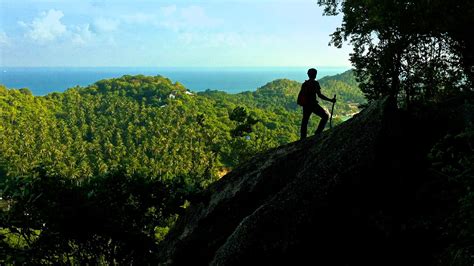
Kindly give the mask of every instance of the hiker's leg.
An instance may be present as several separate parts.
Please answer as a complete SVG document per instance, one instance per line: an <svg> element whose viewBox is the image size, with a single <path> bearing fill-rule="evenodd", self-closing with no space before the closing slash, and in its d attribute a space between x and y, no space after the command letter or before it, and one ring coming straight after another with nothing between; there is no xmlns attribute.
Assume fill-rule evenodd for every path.
<svg viewBox="0 0 474 266"><path fill-rule="evenodd" d="M320 134L324 129L327 122L329 118L329 115L325 109L323 108L318 104L316 104L316 105L313 112L321 118L321 119L315 133L315 135Z"/></svg>
<svg viewBox="0 0 474 266"><path fill-rule="evenodd" d="M302 139L306 138L307 134L307 127L310 116L312 112L311 108L305 107L303 107L303 117L302 119L300 133L301 131L301 139Z"/></svg>

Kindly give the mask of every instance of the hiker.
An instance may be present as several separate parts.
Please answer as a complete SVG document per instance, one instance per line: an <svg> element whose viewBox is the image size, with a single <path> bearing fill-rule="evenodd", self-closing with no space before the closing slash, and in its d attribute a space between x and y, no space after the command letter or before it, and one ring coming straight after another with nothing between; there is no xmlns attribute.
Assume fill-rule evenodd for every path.
<svg viewBox="0 0 474 266"><path fill-rule="evenodd" d="M307 132L307 127L308 123L311 113L318 115L321 119L317 128L315 135L320 134L323 130L329 118L328 112L322 107L318 103L316 96L317 94L321 99L335 103L337 98L330 99L321 93L321 88L318 81L316 81L317 69L312 68L307 71L309 79L305 81L302 85L301 91L298 96L297 103L303 107L303 116L301 126L301 139L306 138Z"/></svg>

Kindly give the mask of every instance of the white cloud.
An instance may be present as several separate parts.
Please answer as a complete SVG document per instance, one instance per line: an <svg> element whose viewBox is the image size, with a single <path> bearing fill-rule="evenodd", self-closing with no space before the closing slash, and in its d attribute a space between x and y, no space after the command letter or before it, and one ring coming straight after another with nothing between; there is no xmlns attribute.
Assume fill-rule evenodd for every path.
<svg viewBox="0 0 474 266"><path fill-rule="evenodd" d="M64 16L63 12L59 10L52 9L42 13L30 23L26 23L22 21L19 22L20 25L28 29L26 36L30 38L35 41L44 42L53 41L66 33L67 29L65 25L61 22L61 18Z"/></svg>
<svg viewBox="0 0 474 266"><path fill-rule="evenodd" d="M92 25L92 30L95 32L99 33L108 32L112 32L117 30L120 22L118 21L120 20L113 19L101 18L97 18Z"/></svg>
<svg viewBox="0 0 474 266"><path fill-rule="evenodd" d="M85 24L87 25L73 27L71 31L71 40L73 44L80 45L84 45L88 43L93 38L93 34L90 29L90 24Z"/></svg>
<svg viewBox="0 0 474 266"><path fill-rule="evenodd" d="M4 31L0 31L0 45L9 45L11 44L11 40L10 39Z"/></svg>
<svg viewBox="0 0 474 266"><path fill-rule="evenodd" d="M19 25L27 29L25 36L32 40L42 44L54 41L60 38L75 45L84 45L92 40L94 36L90 24L78 25L64 25L61 20L64 16L63 11L51 9L46 12L43 12L30 23L19 21ZM101 30L108 31L114 30L117 25L110 21L103 19L99 19L95 21L96 23Z"/></svg>

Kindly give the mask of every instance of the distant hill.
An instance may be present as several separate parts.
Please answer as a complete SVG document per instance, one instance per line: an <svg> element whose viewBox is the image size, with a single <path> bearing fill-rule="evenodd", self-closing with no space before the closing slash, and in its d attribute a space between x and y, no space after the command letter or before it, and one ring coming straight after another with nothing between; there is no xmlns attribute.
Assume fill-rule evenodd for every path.
<svg viewBox="0 0 474 266"><path fill-rule="evenodd" d="M245 105L275 112L281 112L282 107L286 111L290 113L289 116L299 116L301 111L300 107L296 103L296 99L301 87L301 83L286 79L279 79L270 82L263 86L252 92L244 92L237 94L228 94L224 92L216 91L208 91L197 93L200 95L205 96L220 102L226 101ZM358 106L367 102L366 101L355 80L352 69L341 74L322 78L320 82L322 89L322 93L331 98L336 94L338 99L334 112L335 119L347 117L359 111ZM321 104L330 110L332 103L320 100ZM297 126L300 118L295 117L293 123Z"/></svg>
<svg viewBox="0 0 474 266"><path fill-rule="evenodd" d="M223 166L232 167L241 159L234 159L238 147L230 147L233 139L229 132L239 124L228 117L236 107L243 107L248 114L259 121L249 133L250 141L244 141L252 153L293 141L298 140L301 108L294 102L302 84L295 81L281 79L270 82L254 91L231 94L219 91L191 92L181 84L160 76L127 75L120 78L102 80L86 87L73 87L62 93L52 93L45 96L33 96L27 89L15 90L0 87L0 105L2 128L0 149L7 173L27 174L39 165L43 165L52 172L71 176L84 177L108 172L123 166L131 173L172 176L181 173L187 173L193 169L202 174L206 171L217 172L214 168ZM353 72L349 71L338 76L321 78L322 92L329 96L337 92L339 99L335 109L334 122L340 124L342 118L358 111L357 104L365 102L362 94L354 82ZM204 168L196 170L192 162L196 155L203 160L200 164ZM210 134L215 138L206 142L198 142L197 139ZM21 136L26 134L32 136L31 143L27 145ZM314 128L318 120L315 116L309 127ZM177 158L184 163L179 166L174 165Z"/></svg>

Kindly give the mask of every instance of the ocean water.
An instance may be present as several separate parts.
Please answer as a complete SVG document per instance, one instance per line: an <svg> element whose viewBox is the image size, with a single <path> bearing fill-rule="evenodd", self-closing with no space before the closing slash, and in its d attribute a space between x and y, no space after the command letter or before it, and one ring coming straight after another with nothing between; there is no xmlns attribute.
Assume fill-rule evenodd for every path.
<svg viewBox="0 0 474 266"><path fill-rule="evenodd" d="M124 75L135 75L140 74L152 76L160 75L169 78L174 82L178 81L192 91L203 91L207 89L219 90L231 93L236 93L244 91L253 91L271 81L276 79L285 78L302 82L307 78L306 72L308 68L298 67L281 67L223 68L189 68L181 67L177 68L111 67L86 67L80 68L74 67L54 68L46 67L22 68L18 67L0 67L0 83L9 88L27 88L31 90L34 95L41 96L53 92L62 92L69 88L76 86L87 86L99 80L120 77ZM320 67L318 70L318 79L325 76L339 74L349 69L349 67Z"/></svg>

